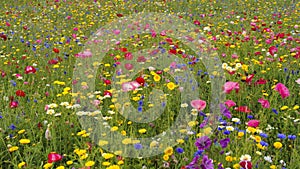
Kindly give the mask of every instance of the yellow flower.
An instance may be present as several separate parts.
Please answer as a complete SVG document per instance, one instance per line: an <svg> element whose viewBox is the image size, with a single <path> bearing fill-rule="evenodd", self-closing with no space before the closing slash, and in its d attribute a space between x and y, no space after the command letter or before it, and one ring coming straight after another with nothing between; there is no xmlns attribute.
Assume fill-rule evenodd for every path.
<svg viewBox="0 0 300 169"><path fill-rule="evenodd" d="M119 160L117 164L120 165L124 164L124 162L125 161L121 160L120 161Z"/></svg>
<svg viewBox="0 0 300 169"><path fill-rule="evenodd" d="M118 127L117 126L113 126L111 129L111 131L117 131L118 129Z"/></svg>
<svg viewBox="0 0 300 169"><path fill-rule="evenodd" d="M297 105L296 104L293 108L293 110L295 110L299 109L299 106Z"/></svg>
<svg viewBox="0 0 300 169"><path fill-rule="evenodd" d="M176 139L177 143L182 144L184 143L184 140L182 139L177 139L177 141Z"/></svg>
<svg viewBox="0 0 300 169"><path fill-rule="evenodd" d="M22 144L26 144L30 143L30 140L28 139L22 139L18 141Z"/></svg>
<svg viewBox="0 0 300 169"><path fill-rule="evenodd" d="M70 160L65 163L68 165L72 165L73 163L74 162Z"/></svg>
<svg viewBox="0 0 300 169"><path fill-rule="evenodd" d="M261 137L259 136L255 136L255 139L257 143L260 143L261 139Z"/></svg>
<svg viewBox="0 0 300 169"><path fill-rule="evenodd" d="M259 143L255 145L260 149L264 150L266 148Z"/></svg>
<svg viewBox="0 0 300 169"><path fill-rule="evenodd" d="M15 151L19 149L17 146L13 146L9 148L9 152L11 152Z"/></svg>
<svg viewBox="0 0 300 169"><path fill-rule="evenodd" d="M108 144L108 141L102 140L100 140L98 144L100 145L98 146L103 146Z"/></svg>
<svg viewBox="0 0 300 169"><path fill-rule="evenodd" d="M65 167L63 166L59 166L55 169L65 169Z"/></svg>
<svg viewBox="0 0 300 169"><path fill-rule="evenodd" d="M106 166L108 166L112 163L106 161L101 163L103 164L101 165Z"/></svg>
<svg viewBox="0 0 300 169"><path fill-rule="evenodd" d="M280 149L282 147L282 143L278 142L275 142L274 145L275 148Z"/></svg>
<svg viewBox="0 0 300 169"><path fill-rule="evenodd" d="M122 139L122 143L126 145L129 144L133 143L132 142L131 138L125 138L123 141Z"/></svg>
<svg viewBox="0 0 300 169"><path fill-rule="evenodd" d="M106 159L106 160L111 158L114 157L114 154L108 153L104 153L103 152L102 157Z"/></svg>
<svg viewBox="0 0 300 169"><path fill-rule="evenodd" d="M48 169L52 167L52 163L46 163L43 167L44 169Z"/></svg>
<svg viewBox="0 0 300 169"><path fill-rule="evenodd" d="M89 161L85 163L85 166L88 167L92 166L96 163L93 161Z"/></svg>
<svg viewBox="0 0 300 169"><path fill-rule="evenodd" d="M105 168L108 169L119 169L121 168L117 165L112 165L112 166Z"/></svg>
<svg viewBox="0 0 300 169"><path fill-rule="evenodd" d="M238 137L243 137L244 136L244 132L238 132Z"/></svg>
<svg viewBox="0 0 300 169"><path fill-rule="evenodd" d="M19 131L18 130L18 134L22 134L26 131L23 129Z"/></svg>
<svg viewBox="0 0 300 169"><path fill-rule="evenodd" d="M284 110L288 109L288 106L284 106L280 108L280 110Z"/></svg>
<svg viewBox="0 0 300 169"><path fill-rule="evenodd" d="M225 160L229 162L232 162L233 160L234 159L230 156L226 156Z"/></svg>
<svg viewBox="0 0 300 169"><path fill-rule="evenodd" d="M167 147L164 151L165 155L171 156L173 153L173 148L171 147Z"/></svg>
<svg viewBox="0 0 300 169"><path fill-rule="evenodd" d="M18 164L18 168L22 168L26 163L24 162L22 162Z"/></svg>
<svg viewBox="0 0 300 169"><path fill-rule="evenodd" d="M271 169L276 169L276 166L275 165L271 165L270 168Z"/></svg>
<svg viewBox="0 0 300 169"><path fill-rule="evenodd" d="M145 129L141 129L140 128L139 133L143 134L146 133L147 130Z"/></svg>
<svg viewBox="0 0 300 169"><path fill-rule="evenodd" d="M240 167L241 166L237 163L238 164L234 164L233 167L235 169L239 169Z"/></svg>
<svg viewBox="0 0 300 169"><path fill-rule="evenodd" d="M155 82L157 82L161 80L161 77L160 76L156 74L156 76L155 74L153 78Z"/></svg>
<svg viewBox="0 0 300 169"><path fill-rule="evenodd" d="M169 82L167 85L168 89L170 90L174 90L176 86L173 82Z"/></svg>
<svg viewBox="0 0 300 169"><path fill-rule="evenodd" d="M164 155L163 158L166 162L169 158L169 156L168 155Z"/></svg>

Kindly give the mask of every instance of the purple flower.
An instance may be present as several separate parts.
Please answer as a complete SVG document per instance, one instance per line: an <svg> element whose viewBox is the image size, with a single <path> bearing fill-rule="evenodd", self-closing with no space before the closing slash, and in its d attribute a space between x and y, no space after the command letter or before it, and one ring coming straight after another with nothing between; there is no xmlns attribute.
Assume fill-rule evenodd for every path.
<svg viewBox="0 0 300 169"><path fill-rule="evenodd" d="M186 168L189 169L200 169L199 164L199 160L200 156L195 156L191 162L189 162L191 163L187 165Z"/></svg>
<svg viewBox="0 0 300 169"><path fill-rule="evenodd" d="M219 141L219 142L222 148L226 148L230 141L230 138L226 138Z"/></svg>
<svg viewBox="0 0 300 169"><path fill-rule="evenodd" d="M226 107L224 104L220 104L220 110L223 115L224 116L228 118L229 120L232 116L231 115L231 113Z"/></svg>
<svg viewBox="0 0 300 169"><path fill-rule="evenodd" d="M134 145L135 149L139 150L143 148L142 144L138 143Z"/></svg>
<svg viewBox="0 0 300 169"><path fill-rule="evenodd" d="M204 150L209 148L211 144L211 141L209 137L208 136L205 136L198 138L195 143L195 145L198 149L199 150Z"/></svg>
<svg viewBox="0 0 300 169"><path fill-rule="evenodd" d="M208 156L206 155L204 155L200 166L201 169L214 169L213 160L208 158Z"/></svg>

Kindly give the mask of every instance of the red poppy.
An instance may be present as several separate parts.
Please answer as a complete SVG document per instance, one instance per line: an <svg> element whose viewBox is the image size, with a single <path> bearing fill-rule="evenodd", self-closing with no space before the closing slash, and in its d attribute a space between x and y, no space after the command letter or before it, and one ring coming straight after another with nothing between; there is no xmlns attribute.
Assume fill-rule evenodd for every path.
<svg viewBox="0 0 300 169"><path fill-rule="evenodd" d="M278 20L280 21L277 21L277 24L280 25L282 24L282 21Z"/></svg>
<svg viewBox="0 0 300 169"><path fill-rule="evenodd" d="M174 54L175 55L177 53L176 49L170 49L169 52L170 54Z"/></svg>
<svg viewBox="0 0 300 169"><path fill-rule="evenodd" d="M36 71L36 69L32 66L27 66L25 69L25 74L35 73Z"/></svg>
<svg viewBox="0 0 300 169"><path fill-rule="evenodd" d="M107 79L106 79L104 80L103 80L106 85L110 85L111 83L111 81Z"/></svg>
<svg viewBox="0 0 300 169"><path fill-rule="evenodd" d="M52 152L48 154L48 163L58 162L58 161L62 160L63 157L61 157L63 156L57 153Z"/></svg>
<svg viewBox="0 0 300 169"><path fill-rule="evenodd" d="M4 34L0 34L0 36L5 42L7 40L7 36Z"/></svg>
<svg viewBox="0 0 300 169"><path fill-rule="evenodd" d="M120 48L120 51L125 52L127 52L127 48Z"/></svg>
<svg viewBox="0 0 300 169"><path fill-rule="evenodd" d="M262 84L266 84L267 82L268 81L262 78L261 78L254 83L255 85Z"/></svg>
<svg viewBox="0 0 300 169"><path fill-rule="evenodd" d="M244 169L252 169L252 165L251 161L249 161L243 160L245 161L242 161L238 164Z"/></svg>
<svg viewBox="0 0 300 169"><path fill-rule="evenodd" d="M194 22L195 25L200 25L200 21L196 20Z"/></svg>
<svg viewBox="0 0 300 169"><path fill-rule="evenodd" d="M275 46L271 46L269 49L269 52L273 57L274 55L278 50Z"/></svg>
<svg viewBox="0 0 300 169"><path fill-rule="evenodd" d="M48 64L52 65L53 64L57 64L59 62L57 60L53 59L52 59L48 61Z"/></svg>
<svg viewBox="0 0 300 169"><path fill-rule="evenodd" d="M16 93L16 95L21 97L25 97L25 95L26 95L24 91L21 90L17 90Z"/></svg>
<svg viewBox="0 0 300 169"><path fill-rule="evenodd" d="M123 14L117 14L118 17L123 17Z"/></svg>
<svg viewBox="0 0 300 169"><path fill-rule="evenodd" d="M252 80L254 76L254 74L250 74L252 75L248 75L245 80L245 81L247 84L251 84Z"/></svg>
<svg viewBox="0 0 300 169"><path fill-rule="evenodd" d="M58 53L59 53L59 49L57 48L53 48L53 52Z"/></svg>
<svg viewBox="0 0 300 169"><path fill-rule="evenodd" d="M238 106L240 107L236 107L233 109L239 112L249 113L252 111L246 106Z"/></svg>
<svg viewBox="0 0 300 169"><path fill-rule="evenodd" d="M134 80L137 82L142 86L144 86L145 81L143 77L138 77Z"/></svg>
<svg viewBox="0 0 300 169"><path fill-rule="evenodd" d="M104 91L104 96L105 96L109 95L111 98L112 94L112 93L108 91Z"/></svg>

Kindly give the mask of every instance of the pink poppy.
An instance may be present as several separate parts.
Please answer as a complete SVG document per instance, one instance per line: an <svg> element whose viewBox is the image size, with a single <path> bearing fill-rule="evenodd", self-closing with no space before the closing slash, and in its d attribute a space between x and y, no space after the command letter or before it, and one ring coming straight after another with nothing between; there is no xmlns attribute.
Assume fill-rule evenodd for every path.
<svg viewBox="0 0 300 169"><path fill-rule="evenodd" d="M295 82L299 84L300 84L300 78L295 81Z"/></svg>
<svg viewBox="0 0 300 169"><path fill-rule="evenodd" d="M203 111L201 110L205 109L206 105L206 102L202 100L192 100L190 104L191 104L191 106L199 111Z"/></svg>
<svg viewBox="0 0 300 169"><path fill-rule="evenodd" d="M279 92L279 93L283 99L291 95L290 94L290 93L288 89L284 84L280 83L279 83L275 86L275 90Z"/></svg>
<svg viewBox="0 0 300 169"><path fill-rule="evenodd" d="M238 82L234 82L228 81L230 82L226 82L223 88L224 92L227 94L231 93L232 90L235 90L237 94L239 90L239 83Z"/></svg>
<svg viewBox="0 0 300 169"><path fill-rule="evenodd" d="M48 154L48 163L52 163L55 162L62 160L63 157L61 157L63 156L57 153L52 152Z"/></svg>
<svg viewBox="0 0 300 169"><path fill-rule="evenodd" d="M125 92L131 91L136 89L141 86L140 83L139 83L135 81L131 82L126 82L122 84L122 90Z"/></svg>
<svg viewBox="0 0 300 169"><path fill-rule="evenodd" d="M270 106L270 105L269 101L262 98L261 98L257 100L259 101L257 102L261 103L261 105L265 108L269 108Z"/></svg>
<svg viewBox="0 0 300 169"><path fill-rule="evenodd" d="M259 126L260 122L259 120L251 120L249 121L248 122L248 126L250 127L254 127L255 128Z"/></svg>
<svg viewBox="0 0 300 169"><path fill-rule="evenodd" d="M231 100L227 100L225 103L228 108L235 106L237 104L235 102Z"/></svg>

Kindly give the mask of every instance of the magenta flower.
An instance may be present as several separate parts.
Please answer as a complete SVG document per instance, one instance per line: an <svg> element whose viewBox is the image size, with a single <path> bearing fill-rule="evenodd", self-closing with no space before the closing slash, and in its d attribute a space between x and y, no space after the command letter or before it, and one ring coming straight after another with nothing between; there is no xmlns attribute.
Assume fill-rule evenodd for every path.
<svg viewBox="0 0 300 169"><path fill-rule="evenodd" d="M265 98L261 98L257 101L260 103L261 103L261 105L265 108L269 108L270 106L270 105L269 101L264 99Z"/></svg>
<svg viewBox="0 0 300 169"><path fill-rule="evenodd" d="M251 120L249 121L248 122L248 126L250 127L254 127L255 128L259 126L260 122L259 120Z"/></svg>
<svg viewBox="0 0 300 169"><path fill-rule="evenodd" d="M231 100L227 100L226 102L225 100L225 105L229 108L235 106L237 104L235 102Z"/></svg>
<svg viewBox="0 0 300 169"><path fill-rule="evenodd" d="M283 99L291 95L290 94L290 93L288 89L284 84L280 83L278 83L275 88L275 90L279 92L279 93Z"/></svg>
<svg viewBox="0 0 300 169"><path fill-rule="evenodd" d="M224 92L227 94L231 93L232 90L235 90L237 94L239 90L239 83L237 82L232 82L228 81L230 82L226 82L223 88Z"/></svg>

